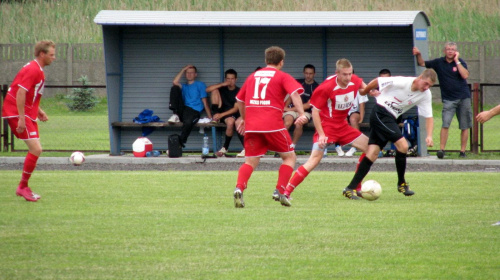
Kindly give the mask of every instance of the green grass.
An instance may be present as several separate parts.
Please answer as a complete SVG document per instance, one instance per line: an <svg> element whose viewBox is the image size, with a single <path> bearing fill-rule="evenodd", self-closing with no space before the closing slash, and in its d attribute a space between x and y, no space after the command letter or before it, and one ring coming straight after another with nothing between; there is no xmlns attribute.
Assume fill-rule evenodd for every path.
<svg viewBox="0 0 500 280"><path fill-rule="evenodd" d="M98 104L93 109L84 112L70 111L65 104L69 101L59 94L57 97L43 98L41 106L49 117L49 121L39 123L42 147L46 150L92 150L109 151L109 135L108 126L107 103L106 98L100 98ZM15 139L14 145L15 149L27 150L22 140Z"/></svg>
<svg viewBox="0 0 500 280"><path fill-rule="evenodd" d="M102 28L92 21L100 10L148 10L171 11L372 11L395 10L421 10L427 13L430 20L429 37L431 41L491 41L500 39L500 6L496 0L470 1L455 0L451 1L437 0L404 1L388 0L342 0L338 1L322 0L310 1L286 0L260 1L232 0L195 0L185 1L167 0L163 1L133 0L80 1L76 0L61 1L49 0L45 1L35 0L26 0L22 1L0 1L0 26L7 27L0 29L0 42L7 43L33 43L41 39L49 38L59 43L102 43ZM26 19L19 22L19 18Z"/></svg>
<svg viewBox="0 0 500 280"><path fill-rule="evenodd" d="M118 172L80 171L75 167L74 171L36 171L30 183L43 197L38 203L29 203L13 195L21 172L0 171L2 182L0 190L0 279L310 279L498 279L500 241L497 227L490 226L498 220L500 189L491 183L500 181L500 173L410 173L407 177L417 194L409 199L396 192L394 172L372 172L367 178L379 180L384 189L381 199L373 202L347 200L341 196L341 190L352 176L351 172L313 172L295 192L292 208L284 208L271 199L277 172L255 172L245 193L246 209L235 209L231 198L237 172ZM485 190L477 186L489 186Z"/></svg>
<svg viewBox="0 0 500 280"><path fill-rule="evenodd" d="M486 150L500 150L500 117L493 118L483 125L483 134L484 144L483 148ZM433 105L434 127L433 134L434 147L428 149L430 150L439 150L440 138L440 134L442 123L442 102L434 102ZM461 131L459 128L457 118L454 116L449 131L449 135L446 147L447 150L453 150L460 151L460 137ZM483 110L485 111L491 109L494 105L485 104ZM469 137L467 150L470 150L471 137Z"/></svg>

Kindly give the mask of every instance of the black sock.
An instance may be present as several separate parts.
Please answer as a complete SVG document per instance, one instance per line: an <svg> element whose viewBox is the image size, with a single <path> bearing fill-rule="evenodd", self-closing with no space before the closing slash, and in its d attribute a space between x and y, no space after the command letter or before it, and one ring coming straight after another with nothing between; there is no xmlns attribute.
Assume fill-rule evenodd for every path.
<svg viewBox="0 0 500 280"><path fill-rule="evenodd" d="M398 176L398 185L399 185L405 182L405 173L406 169L407 155L396 150L395 162Z"/></svg>
<svg viewBox="0 0 500 280"><path fill-rule="evenodd" d="M369 158L365 156L359 165L359 166L352 180L348 186L347 187L347 188L352 189L356 189L358 184L361 182L368 173L373 163Z"/></svg>
<svg viewBox="0 0 500 280"><path fill-rule="evenodd" d="M230 143L232 139L232 136L225 135L225 141L223 147L227 150L228 150Z"/></svg>
<svg viewBox="0 0 500 280"><path fill-rule="evenodd" d="M238 132L237 135L242 145L243 147L244 145L244 136L239 134Z"/></svg>
<svg viewBox="0 0 500 280"><path fill-rule="evenodd" d="M218 111L219 109L217 104L213 104L212 103L211 108L213 114L219 113Z"/></svg>

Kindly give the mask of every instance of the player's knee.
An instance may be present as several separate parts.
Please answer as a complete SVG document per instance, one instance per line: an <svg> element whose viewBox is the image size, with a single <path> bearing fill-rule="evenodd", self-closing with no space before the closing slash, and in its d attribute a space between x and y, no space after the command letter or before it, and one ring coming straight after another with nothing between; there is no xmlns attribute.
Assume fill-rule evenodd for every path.
<svg viewBox="0 0 500 280"><path fill-rule="evenodd" d="M42 154L43 151L41 147L37 147L29 149L29 153L30 153L38 157Z"/></svg>

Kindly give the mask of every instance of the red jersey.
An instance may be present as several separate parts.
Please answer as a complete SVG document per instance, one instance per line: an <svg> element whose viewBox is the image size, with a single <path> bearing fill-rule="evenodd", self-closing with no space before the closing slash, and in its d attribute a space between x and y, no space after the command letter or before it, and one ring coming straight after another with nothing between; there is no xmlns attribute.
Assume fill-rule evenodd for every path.
<svg viewBox="0 0 500 280"><path fill-rule="evenodd" d="M245 113L245 132L258 132L262 133L286 130L282 117L285 104L285 97L290 94L296 91L300 94L304 92L303 88L292 76L273 67L265 67L255 72L248 77L236 97L237 100L245 103L246 110Z"/></svg>
<svg viewBox="0 0 500 280"><path fill-rule="evenodd" d="M2 113L2 117L6 118L13 117L18 117L19 115L17 107L16 99L19 88L23 88L27 91L24 109L25 111L25 116L33 120L37 120L40 101L43 93L45 77L43 69L35 59L24 66L17 74L8 90L3 106Z"/></svg>
<svg viewBox="0 0 500 280"><path fill-rule="evenodd" d="M361 78L353 74L350 82L346 88L341 88L337 83L337 75L330 76L319 86L315 90L311 98L310 103L313 107L320 110L320 115L322 122L327 121L337 123L346 122L347 117L349 110L353 105L353 103L363 82Z"/></svg>

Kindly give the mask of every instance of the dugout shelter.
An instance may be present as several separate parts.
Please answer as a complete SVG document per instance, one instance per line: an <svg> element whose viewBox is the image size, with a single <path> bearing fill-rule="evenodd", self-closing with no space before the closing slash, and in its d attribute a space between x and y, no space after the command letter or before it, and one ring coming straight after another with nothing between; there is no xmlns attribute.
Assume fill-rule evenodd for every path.
<svg viewBox="0 0 500 280"><path fill-rule="evenodd" d="M140 129L113 126L113 122L130 122L145 109L151 109L162 121L167 121L173 112L168 109L170 90L174 77L186 64L194 64L198 69L198 80L210 85L224 81L224 71L233 67L238 73L237 85L241 86L248 75L259 66L264 66L264 50L274 44L286 50L284 70L297 78L303 78L302 70L304 65L313 64L316 68L316 80L319 84L328 76L334 74L336 61L340 58L348 58L353 64L355 73L367 83L378 75L379 69L388 68L396 76L416 76L424 69L417 66L411 48L416 45L421 51L424 59L428 59L428 35L429 19L423 11L291 12L159 11L140 11L102 10L95 17L94 22L102 26L104 47L109 118L110 148L112 155L118 155L123 151L130 150L135 139L141 135ZM156 149L167 149L167 135L180 132L170 128L158 129L149 136ZM185 150L201 151L203 134L194 129L189 137ZM305 130L296 149L307 151L311 150L313 129ZM220 128L214 143L219 148L225 134ZM231 142L230 151L239 151L242 147L236 138ZM428 154L425 145L419 145L419 154ZM367 106L366 123L373 103L371 99ZM422 131L420 139L425 144L425 131Z"/></svg>

